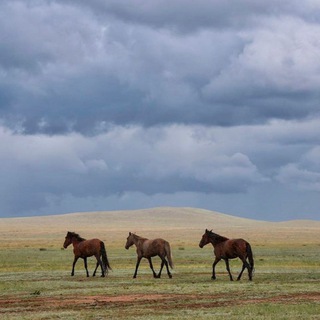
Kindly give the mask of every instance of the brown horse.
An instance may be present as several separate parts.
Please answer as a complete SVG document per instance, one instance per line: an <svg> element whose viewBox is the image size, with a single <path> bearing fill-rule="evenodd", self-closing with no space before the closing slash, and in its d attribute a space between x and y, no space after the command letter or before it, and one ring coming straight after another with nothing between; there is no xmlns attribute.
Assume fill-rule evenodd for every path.
<svg viewBox="0 0 320 320"><path fill-rule="evenodd" d="M252 281L252 275L254 268L254 263L253 256L250 244L246 241L242 239L229 239L214 233L206 229L198 246L201 248L209 243L213 245L214 249L215 259L212 266L213 269L212 274L212 279L215 280L216 279L215 272L215 267L218 262L222 259L226 262L226 268L229 274L231 282L233 280L229 265L229 259L240 258L243 264L242 269L237 279L240 280L243 272L246 267L248 270L249 280Z"/></svg>
<svg viewBox="0 0 320 320"><path fill-rule="evenodd" d="M76 233L72 232L68 232L65 238L65 241L63 245L65 249L72 243L73 244L74 260L73 262L71 276L74 276L74 271L75 265L78 259L81 258L84 260L84 264L86 271L87 277L89 277L89 273L87 267L87 257L95 256L96 260L97 260L96 267L94 271L93 276L95 276L98 267L100 264L102 275L100 276L104 277L108 272L108 268L111 269L109 264L105 247L104 243L100 239L95 239L87 240L81 237Z"/></svg>
<svg viewBox="0 0 320 320"><path fill-rule="evenodd" d="M128 238L127 236L127 241L125 246L126 250L134 244L136 247L137 255L137 259L136 268L134 273L133 278L136 278L139 265L142 258L148 259L150 267L153 273L154 278L160 278L163 267L165 264L169 278L172 278L172 275L169 270L168 263L172 269L173 265L172 259L170 245L166 240L160 238L151 240L144 238L130 232ZM152 262L151 257L155 256L159 256L162 261L160 270L158 276L154 271ZM167 256L168 262L166 259Z"/></svg>

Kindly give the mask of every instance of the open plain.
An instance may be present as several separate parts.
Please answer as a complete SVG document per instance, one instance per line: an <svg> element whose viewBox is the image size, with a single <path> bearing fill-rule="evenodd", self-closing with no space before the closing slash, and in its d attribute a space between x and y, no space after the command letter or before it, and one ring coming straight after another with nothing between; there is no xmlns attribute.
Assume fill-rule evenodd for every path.
<svg viewBox="0 0 320 320"><path fill-rule="evenodd" d="M320 221L305 221L271 222L250 220L201 209L164 207L145 210L79 213L40 217L0 219L0 319L205 319L209 318L232 319L320 319ZM213 260L212 246L208 245L201 250L198 245L205 228L230 238L244 238L252 245L255 261L254 281L249 282L246 271L240 281L230 282L223 261L217 265L217 280L211 281L211 268ZM172 280L164 272L161 279L153 279L147 260L141 262L137 279L132 279L136 260L135 248L125 250L124 245L129 231L148 238L162 237L170 242L175 266ZM104 241L112 270L106 278L85 276L83 261L77 261L74 278L70 276L73 257L72 248L61 249L67 231L74 231L88 239L97 237ZM231 260L231 272L235 275L242 269L239 260ZM95 262L92 257L89 261L89 272L93 272ZM155 269L159 269L160 259L154 258Z"/></svg>

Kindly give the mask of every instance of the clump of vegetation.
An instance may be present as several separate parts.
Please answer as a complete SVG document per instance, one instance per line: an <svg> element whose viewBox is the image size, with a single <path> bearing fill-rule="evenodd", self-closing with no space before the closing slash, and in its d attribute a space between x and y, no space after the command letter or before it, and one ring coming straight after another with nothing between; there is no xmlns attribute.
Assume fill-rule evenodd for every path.
<svg viewBox="0 0 320 320"><path fill-rule="evenodd" d="M41 294L40 290L35 290L35 291L30 294L32 295L40 295Z"/></svg>

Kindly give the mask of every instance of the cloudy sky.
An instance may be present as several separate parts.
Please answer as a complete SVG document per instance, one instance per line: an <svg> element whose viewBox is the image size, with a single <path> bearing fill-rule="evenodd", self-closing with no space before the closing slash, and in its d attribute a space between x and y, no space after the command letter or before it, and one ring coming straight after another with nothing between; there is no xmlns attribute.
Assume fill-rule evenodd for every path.
<svg viewBox="0 0 320 320"><path fill-rule="evenodd" d="M47 0L2 0L0 6L0 216L5 217L54 214L83 211L135 209L163 206L187 206L209 209L239 216L263 220L320 219L320 0L267 1L243 0L236 1L198 0L93 0L89 1Z"/></svg>

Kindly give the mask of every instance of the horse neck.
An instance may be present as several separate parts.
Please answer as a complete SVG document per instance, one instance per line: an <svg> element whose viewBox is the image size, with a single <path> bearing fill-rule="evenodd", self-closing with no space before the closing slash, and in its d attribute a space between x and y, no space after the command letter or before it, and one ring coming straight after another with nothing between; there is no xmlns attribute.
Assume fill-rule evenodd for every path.
<svg viewBox="0 0 320 320"><path fill-rule="evenodd" d="M136 235L134 235L133 240L134 238L134 243L136 246L137 247L141 246L147 239Z"/></svg>
<svg viewBox="0 0 320 320"><path fill-rule="evenodd" d="M229 240L228 238L221 236L217 234L213 234L209 236L210 242L210 243L214 246L221 243L226 241Z"/></svg>
<svg viewBox="0 0 320 320"><path fill-rule="evenodd" d="M72 239L72 243L74 247L78 246L79 244L80 243L84 241L84 239L80 238L81 239L74 237Z"/></svg>

